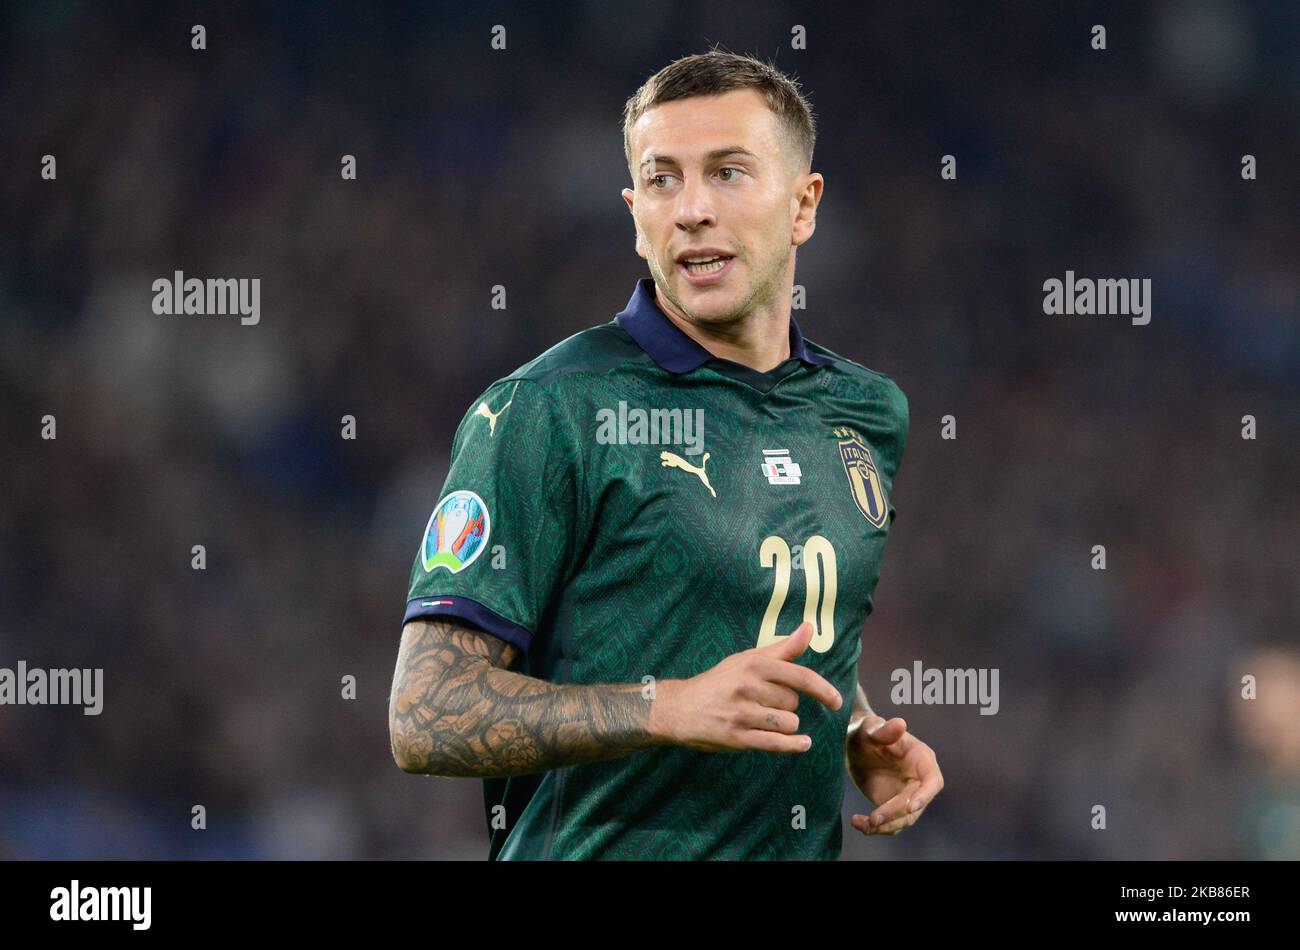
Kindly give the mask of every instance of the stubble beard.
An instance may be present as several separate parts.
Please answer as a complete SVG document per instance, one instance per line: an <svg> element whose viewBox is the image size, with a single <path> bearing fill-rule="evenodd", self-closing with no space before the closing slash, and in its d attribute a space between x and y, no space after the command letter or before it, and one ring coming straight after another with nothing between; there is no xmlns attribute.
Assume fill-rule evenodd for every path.
<svg viewBox="0 0 1300 950"><path fill-rule="evenodd" d="M656 256L650 269L658 285L664 288L664 296L694 325L713 328L724 327L740 322L751 310L756 302L771 294L773 287L784 277L784 266L775 269L766 280L756 281L751 277L747 292L738 306L724 314L714 315L703 315L693 312L676 296L673 285L666 277ZM747 273L752 274L748 258L737 255L737 259L747 266ZM673 263L673 276L677 276L677 267Z"/></svg>

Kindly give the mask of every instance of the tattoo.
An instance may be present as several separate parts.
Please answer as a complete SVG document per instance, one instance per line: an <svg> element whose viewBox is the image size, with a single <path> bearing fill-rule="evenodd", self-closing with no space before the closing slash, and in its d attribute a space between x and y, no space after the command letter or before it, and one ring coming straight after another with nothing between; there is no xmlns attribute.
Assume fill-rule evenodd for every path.
<svg viewBox="0 0 1300 950"><path fill-rule="evenodd" d="M494 636L454 621L414 620L404 627L390 701L389 722L393 756L405 771L456 777L502 777L543 771L562 766L623 756L662 743L648 731L650 704L637 684L556 684L507 670L519 649Z"/></svg>

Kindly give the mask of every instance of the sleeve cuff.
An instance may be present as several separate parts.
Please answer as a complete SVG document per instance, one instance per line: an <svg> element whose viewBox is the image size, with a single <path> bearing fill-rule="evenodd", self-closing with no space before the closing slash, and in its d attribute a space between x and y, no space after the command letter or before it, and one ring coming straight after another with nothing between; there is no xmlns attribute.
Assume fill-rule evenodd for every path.
<svg viewBox="0 0 1300 950"><path fill-rule="evenodd" d="M454 617L465 621L527 652L533 637L533 633L523 627L504 618L477 601L464 597L448 595L434 595L414 598L407 603L403 624L417 618L436 617Z"/></svg>

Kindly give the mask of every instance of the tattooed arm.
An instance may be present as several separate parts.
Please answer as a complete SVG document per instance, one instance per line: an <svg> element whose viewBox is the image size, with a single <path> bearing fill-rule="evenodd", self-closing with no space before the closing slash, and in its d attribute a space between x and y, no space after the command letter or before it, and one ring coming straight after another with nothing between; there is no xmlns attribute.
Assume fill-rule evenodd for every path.
<svg viewBox="0 0 1300 950"><path fill-rule="evenodd" d="M390 741L395 762L406 772L463 777L500 777L526 774L578 763L618 757L669 742L652 731L651 706L638 684L604 685L555 684L507 670L519 652L514 645L455 620L418 619L405 624L390 699Z"/></svg>

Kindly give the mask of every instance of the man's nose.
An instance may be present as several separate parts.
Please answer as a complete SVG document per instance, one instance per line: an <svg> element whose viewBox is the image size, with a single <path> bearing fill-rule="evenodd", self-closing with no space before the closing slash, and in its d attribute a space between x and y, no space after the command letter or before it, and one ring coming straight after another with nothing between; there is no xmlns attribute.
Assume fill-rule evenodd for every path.
<svg viewBox="0 0 1300 950"><path fill-rule="evenodd" d="M715 223L711 196L705 182L697 178L693 178L684 182L679 197L676 212L678 225L689 232L702 226Z"/></svg>

